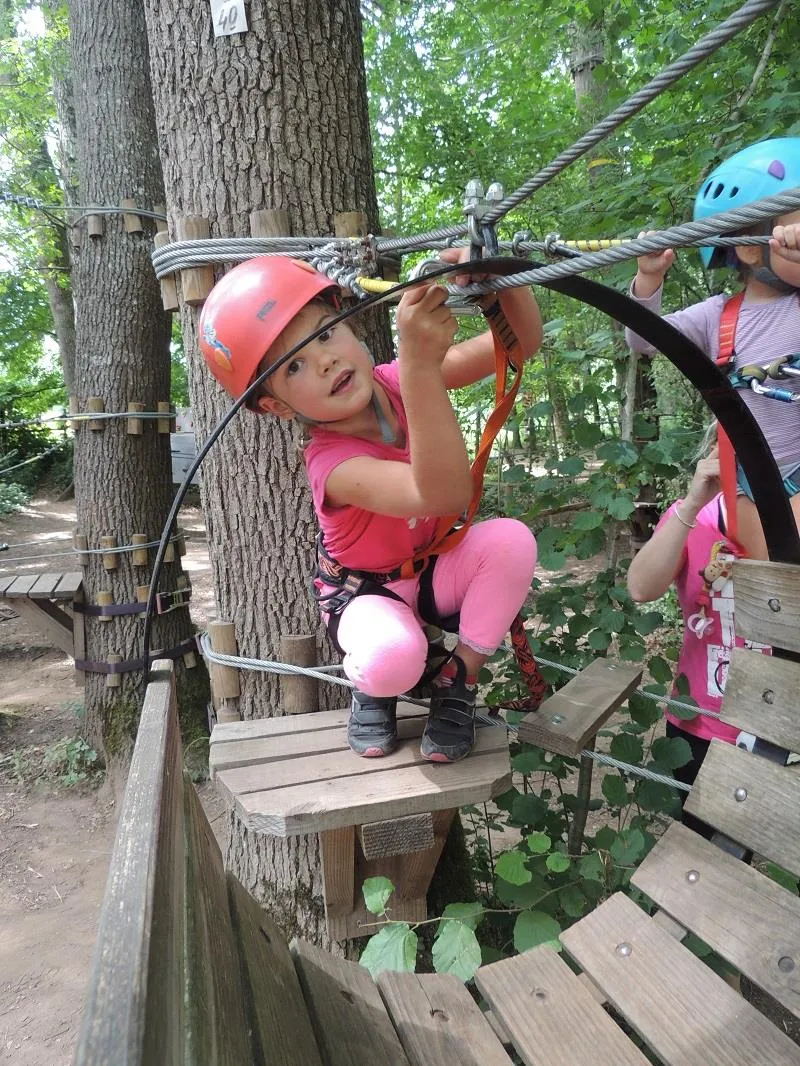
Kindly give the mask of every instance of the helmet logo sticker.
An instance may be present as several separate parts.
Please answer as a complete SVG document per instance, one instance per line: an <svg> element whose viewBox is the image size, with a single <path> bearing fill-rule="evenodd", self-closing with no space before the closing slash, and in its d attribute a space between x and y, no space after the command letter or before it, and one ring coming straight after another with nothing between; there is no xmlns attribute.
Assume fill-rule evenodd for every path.
<svg viewBox="0 0 800 1066"><path fill-rule="evenodd" d="M773 160L770 165L767 172L770 175L780 180L785 179L785 168L783 164L780 160Z"/></svg>
<svg viewBox="0 0 800 1066"><path fill-rule="evenodd" d="M273 299L268 299L257 313L256 317L261 321L265 320L269 313L273 310L276 305L276 301Z"/></svg>
<svg viewBox="0 0 800 1066"><path fill-rule="evenodd" d="M206 322L203 327L204 337L205 341L214 349L214 359L218 366L225 371L232 372L233 368L231 360L231 353L229 348L222 343L217 336L212 322Z"/></svg>

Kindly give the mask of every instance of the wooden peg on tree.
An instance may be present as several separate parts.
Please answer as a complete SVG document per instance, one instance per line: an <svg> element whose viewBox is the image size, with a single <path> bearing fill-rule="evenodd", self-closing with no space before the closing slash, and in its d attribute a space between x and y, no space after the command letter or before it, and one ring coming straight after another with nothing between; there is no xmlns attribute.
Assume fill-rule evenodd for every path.
<svg viewBox="0 0 800 1066"><path fill-rule="evenodd" d="M140 216L136 213L136 201L132 198L126 198L121 202L124 209L123 218L126 232L131 233L143 233L143 225Z"/></svg>
<svg viewBox="0 0 800 1066"><path fill-rule="evenodd" d="M193 306L200 306L209 294L214 284L214 273L211 265L204 265L181 269L181 288L184 302ZM187 216L177 220L177 235L178 241L182 241L206 239L210 238L210 229L208 220L200 216Z"/></svg>
<svg viewBox="0 0 800 1066"><path fill-rule="evenodd" d="M92 412L104 412L104 399L96 396L87 398L87 411ZM89 429L93 431L102 431L106 422L102 419L91 419L89 422Z"/></svg>
<svg viewBox="0 0 800 1066"><path fill-rule="evenodd" d="M176 277L171 274L165 276L160 279L160 288L162 301L162 305L165 311L173 312L179 309ZM154 237L154 244L155 248L162 248L169 244L170 240L168 232L164 229L156 233Z"/></svg>
<svg viewBox="0 0 800 1066"><path fill-rule="evenodd" d="M143 419L135 417L129 417L127 420L127 434L132 435L143 435ZM132 415L145 410L145 404L138 402L128 402L127 409Z"/></svg>
<svg viewBox="0 0 800 1066"><path fill-rule="evenodd" d="M117 568L118 564L118 555L116 551L104 550L102 557L103 567L107 570L113 570ZM117 540L115 536L102 536L100 539L100 547L103 549L113 549L117 547Z"/></svg>

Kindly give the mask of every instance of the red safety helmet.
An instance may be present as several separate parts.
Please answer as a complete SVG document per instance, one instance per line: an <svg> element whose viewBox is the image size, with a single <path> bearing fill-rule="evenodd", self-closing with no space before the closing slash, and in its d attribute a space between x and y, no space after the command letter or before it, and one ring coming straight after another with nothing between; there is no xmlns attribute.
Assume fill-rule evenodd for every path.
<svg viewBox="0 0 800 1066"><path fill-rule="evenodd" d="M215 286L204 303L198 325L200 347L209 368L220 384L236 399L242 395L255 376L261 360L293 318L313 299L324 296L334 305L339 287L308 263L283 256L258 256L234 267Z"/></svg>

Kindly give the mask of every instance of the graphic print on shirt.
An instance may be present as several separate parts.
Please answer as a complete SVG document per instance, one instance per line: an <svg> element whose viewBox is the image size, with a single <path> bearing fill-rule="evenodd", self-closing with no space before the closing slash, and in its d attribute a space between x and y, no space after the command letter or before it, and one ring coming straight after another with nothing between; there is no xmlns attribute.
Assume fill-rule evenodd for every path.
<svg viewBox="0 0 800 1066"><path fill-rule="evenodd" d="M712 547L708 564L700 573L704 583L704 594L701 599L703 607L710 607L711 615L706 632L712 632L718 642L707 644L706 678L707 694L720 699L724 693L732 649L735 645L733 566L737 556L724 541L716 541ZM746 640L745 646L760 651L768 646Z"/></svg>

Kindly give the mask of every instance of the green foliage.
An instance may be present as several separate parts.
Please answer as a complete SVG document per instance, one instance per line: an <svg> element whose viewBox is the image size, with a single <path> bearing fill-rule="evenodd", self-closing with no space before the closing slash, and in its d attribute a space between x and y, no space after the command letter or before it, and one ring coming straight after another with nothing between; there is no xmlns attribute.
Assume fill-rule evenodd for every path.
<svg viewBox="0 0 800 1066"><path fill-rule="evenodd" d="M5 515L17 510L25 504L29 498L29 494L17 483L0 483L0 515Z"/></svg>

